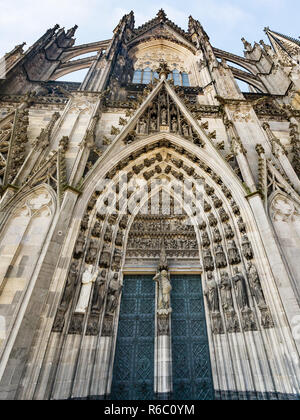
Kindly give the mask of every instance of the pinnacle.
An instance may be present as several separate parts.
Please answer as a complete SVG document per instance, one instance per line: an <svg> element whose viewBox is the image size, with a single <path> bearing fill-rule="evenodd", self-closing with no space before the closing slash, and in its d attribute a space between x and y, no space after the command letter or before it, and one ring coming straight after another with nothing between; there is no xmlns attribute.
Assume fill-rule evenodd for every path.
<svg viewBox="0 0 300 420"><path fill-rule="evenodd" d="M156 16L161 20L166 20L167 16L164 10L161 8L158 12Z"/></svg>

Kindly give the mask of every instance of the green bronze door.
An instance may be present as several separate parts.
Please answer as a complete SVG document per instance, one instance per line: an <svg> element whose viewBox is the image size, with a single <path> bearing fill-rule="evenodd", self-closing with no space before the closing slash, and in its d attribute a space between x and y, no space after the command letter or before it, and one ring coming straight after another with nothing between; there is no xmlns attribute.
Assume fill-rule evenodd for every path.
<svg viewBox="0 0 300 420"><path fill-rule="evenodd" d="M119 400L145 400L154 399L154 345L155 323L155 284L153 280L153 276L125 276L120 311L113 375L112 389L110 399Z"/></svg>
<svg viewBox="0 0 300 420"><path fill-rule="evenodd" d="M173 394L171 398L177 400L210 400L214 399L214 391L212 378L210 358L203 297L201 279L199 275L177 275L171 276L172 290L171 298L172 314L172 348L173 370Z"/></svg>

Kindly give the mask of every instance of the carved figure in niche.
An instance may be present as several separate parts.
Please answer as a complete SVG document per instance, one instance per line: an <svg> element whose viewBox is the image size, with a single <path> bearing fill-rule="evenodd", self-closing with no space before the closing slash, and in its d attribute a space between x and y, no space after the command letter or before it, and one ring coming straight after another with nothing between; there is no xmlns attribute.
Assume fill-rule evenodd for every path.
<svg viewBox="0 0 300 420"><path fill-rule="evenodd" d="M121 219L119 225L121 229L126 229L128 221L128 217L127 215L123 215Z"/></svg>
<svg viewBox="0 0 300 420"><path fill-rule="evenodd" d="M107 242L111 242L112 240L112 228L109 226L108 226L105 233L104 237L104 241Z"/></svg>
<svg viewBox="0 0 300 420"><path fill-rule="evenodd" d="M261 285L260 279L256 268L254 264L251 262L248 263L247 271L250 287L251 292L254 297L259 308L263 308L262 309L267 307L263 291Z"/></svg>
<svg viewBox="0 0 300 420"><path fill-rule="evenodd" d="M152 131L156 131L157 129L157 122L156 117L152 117L150 124L151 129Z"/></svg>
<svg viewBox="0 0 300 420"><path fill-rule="evenodd" d="M228 221L229 220L229 216L226 211L225 211L223 207L221 207L219 211L219 214L222 222L224 223Z"/></svg>
<svg viewBox="0 0 300 420"><path fill-rule="evenodd" d="M253 258L253 252L251 244L247 236L245 234L242 239L242 249L244 257L248 260L254 259Z"/></svg>
<svg viewBox="0 0 300 420"><path fill-rule="evenodd" d="M218 208L222 206L222 200L221 200L214 194L213 193L212 198L213 202L215 207Z"/></svg>
<svg viewBox="0 0 300 420"><path fill-rule="evenodd" d="M212 272L210 271L214 270L214 264L212 256L210 250L206 250L205 252L204 250L203 263L205 271Z"/></svg>
<svg viewBox="0 0 300 420"><path fill-rule="evenodd" d="M231 200L230 204L231 204L233 212L236 215L240 215L240 210L238 206L234 200Z"/></svg>
<svg viewBox="0 0 300 420"><path fill-rule="evenodd" d="M220 232L218 228L215 228L214 230L213 239L214 237L214 242L216 243L220 243L222 240Z"/></svg>
<svg viewBox="0 0 300 420"><path fill-rule="evenodd" d="M99 238L101 234L101 223L97 221L94 226L93 230L92 231L92 236Z"/></svg>
<svg viewBox="0 0 300 420"><path fill-rule="evenodd" d="M91 312L94 313L99 313L103 304L103 291L104 287L103 287L105 284L106 270L102 270L101 274L97 276L97 277L94 288L92 302Z"/></svg>
<svg viewBox="0 0 300 420"><path fill-rule="evenodd" d="M228 259L230 264L233 265L238 264L242 261L241 260L238 250L234 241L233 240L229 242L228 247Z"/></svg>
<svg viewBox="0 0 300 420"><path fill-rule="evenodd" d="M157 273L153 279L154 281L158 283L158 302L157 307L158 311L161 310L169 310L170 308L170 295L172 288L167 270L163 269L163 270L157 272Z"/></svg>
<svg viewBox="0 0 300 420"><path fill-rule="evenodd" d="M166 125L167 123L167 110L164 108L162 108L161 113L161 121L162 125Z"/></svg>
<svg viewBox="0 0 300 420"><path fill-rule="evenodd" d="M219 245L215 248L216 260L216 267L219 268L224 268L227 266L227 262L225 254L221 245Z"/></svg>
<svg viewBox="0 0 300 420"><path fill-rule="evenodd" d="M178 131L178 126L177 119L174 117L172 120L171 127L173 132L177 133Z"/></svg>
<svg viewBox="0 0 300 420"><path fill-rule="evenodd" d="M55 320L53 326L53 332L62 332L65 321L65 316L77 283L78 271L77 267L77 263L73 262L70 269L68 276L67 281L62 299L56 315Z"/></svg>
<svg viewBox="0 0 300 420"><path fill-rule="evenodd" d="M142 118L139 122L139 130L140 134L146 134L146 131L147 125L146 121Z"/></svg>
<svg viewBox="0 0 300 420"><path fill-rule="evenodd" d="M201 236L202 240L202 243L203 247L209 247L210 245L210 240L207 232L205 231L204 231Z"/></svg>
<svg viewBox="0 0 300 420"><path fill-rule="evenodd" d="M75 248L74 257L74 258L79 259L82 255L84 250L85 242L85 237L83 233L84 232L80 232L78 236Z"/></svg>
<svg viewBox="0 0 300 420"><path fill-rule="evenodd" d="M82 220L81 225L81 229L85 231L86 230L88 229L89 217L88 213L87 215L86 213Z"/></svg>
<svg viewBox="0 0 300 420"><path fill-rule="evenodd" d="M61 309L66 312L74 290L74 286L76 286L77 282L78 272L77 265L74 261L71 265L71 266L67 280L67 282L60 306L60 310Z"/></svg>
<svg viewBox="0 0 300 420"><path fill-rule="evenodd" d="M211 207L212 208L210 204L206 201L204 201L204 211L207 212L211 211Z"/></svg>
<svg viewBox="0 0 300 420"><path fill-rule="evenodd" d="M246 233L246 225L243 221L242 217L241 216L238 220L238 226L241 233Z"/></svg>
<svg viewBox="0 0 300 420"><path fill-rule="evenodd" d="M91 240L90 244L86 257L86 263L88 264L92 264L95 262L98 249L98 244L96 240Z"/></svg>
<svg viewBox="0 0 300 420"><path fill-rule="evenodd" d="M99 266L104 268L108 268L110 264L111 254L110 250L109 248L105 248L102 252L99 263Z"/></svg>
<svg viewBox="0 0 300 420"><path fill-rule="evenodd" d="M97 270L93 273L92 274L93 266L89 265L85 271L82 276L82 284L79 298L75 311L75 313L79 313L83 314L85 313L88 306L91 291L93 283L95 282L98 275L98 270Z"/></svg>
<svg viewBox="0 0 300 420"><path fill-rule="evenodd" d="M230 224L225 224L224 228L225 232L225 235L226 239L230 239L234 238L234 233Z"/></svg>
<svg viewBox="0 0 300 420"><path fill-rule="evenodd" d="M219 307L219 302L218 289L217 284L213 276L212 272L209 271L207 274L207 278L206 287L204 294L206 297L209 309L211 313L218 313L220 312Z"/></svg>
<svg viewBox="0 0 300 420"><path fill-rule="evenodd" d="M206 222L204 221L203 221L199 223L199 229L201 230L205 230L207 226Z"/></svg>
<svg viewBox="0 0 300 420"><path fill-rule="evenodd" d="M237 266L234 270L234 275L232 279L232 281L235 286L237 302L240 309L244 309L249 308L249 303L246 285L246 281L244 275L240 272L238 267Z"/></svg>
<svg viewBox="0 0 300 420"><path fill-rule="evenodd" d="M210 213L208 217L209 223L211 227L215 227L217 224L218 223L216 218L213 213Z"/></svg>
<svg viewBox="0 0 300 420"><path fill-rule="evenodd" d="M189 128L187 124L185 123L182 124L182 128L183 136L185 137L189 137Z"/></svg>
<svg viewBox="0 0 300 420"><path fill-rule="evenodd" d="M220 288L220 292L222 304L224 311L230 311L234 309L232 294L232 288L228 273L226 272L222 272L221 275L221 280L219 288Z"/></svg>
<svg viewBox="0 0 300 420"><path fill-rule="evenodd" d="M122 232L118 232L116 238L115 244L118 246L122 246L123 244L123 236Z"/></svg>
<svg viewBox="0 0 300 420"><path fill-rule="evenodd" d="M111 315L113 315L118 306L119 298L122 288L117 281L118 279L118 274L114 273L113 277L110 283L108 291L106 307L106 314Z"/></svg>

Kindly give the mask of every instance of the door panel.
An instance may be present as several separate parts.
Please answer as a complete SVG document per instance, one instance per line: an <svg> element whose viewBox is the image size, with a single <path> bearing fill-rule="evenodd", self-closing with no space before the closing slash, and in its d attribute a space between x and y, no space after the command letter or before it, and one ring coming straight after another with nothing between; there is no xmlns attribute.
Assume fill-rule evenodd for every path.
<svg viewBox="0 0 300 420"><path fill-rule="evenodd" d="M112 390L110 399L119 400L145 400L154 399L154 338L155 330L154 326L155 292L155 284L153 280L153 276L125 276L122 296L121 301L119 322L113 376Z"/></svg>
<svg viewBox="0 0 300 420"><path fill-rule="evenodd" d="M206 325L201 279L199 275L179 275L177 276L171 276L172 290L171 299L172 311L172 348L173 370L173 392L172 399L187 400L210 400L214 399L214 394L208 341Z"/></svg>

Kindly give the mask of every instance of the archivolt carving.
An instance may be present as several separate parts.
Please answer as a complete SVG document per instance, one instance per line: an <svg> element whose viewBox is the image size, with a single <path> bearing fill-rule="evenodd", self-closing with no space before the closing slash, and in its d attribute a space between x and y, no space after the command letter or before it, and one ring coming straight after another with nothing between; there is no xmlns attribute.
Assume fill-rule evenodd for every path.
<svg viewBox="0 0 300 420"><path fill-rule="evenodd" d="M216 293L220 293L224 289L227 294L226 303L223 291L219 313L211 312L211 320L214 333L222 333L224 329L221 314L223 310L227 331L232 333L238 331L242 328L246 331L257 328L254 318L252 303L248 300L248 305L239 304L238 300L242 296L240 292L245 289L247 298L250 290L247 277L242 274L242 267L237 267L239 276L233 272L231 265L237 266L254 257L252 248L242 216L242 211L234 200L231 192L218 175L208 166L182 148L164 141L143 148L122 161L107 174L108 184L93 196L87 206L87 211L81 223L81 229L74 252L74 260L80 260L82 273L88 263L101 267L102 277L91 288L91 301L95 301L101 288L101 296L109 296L109 280L114 272L117 278L115 283L120 285L119 274L124 260L126 248L128 256L159 257L161 239L163 236L167 253L178 258L188 256L196 259L200 253L204 270L209 273L213 271L216 284ZM144 198L150 189L152 179L161 180L156 194L163 194L165 182L188 179L191 181L188 190L188 204L183 207L185 211L181 216L163 213L163 207L158 206L156 215L137 215L149 200ZM112 329L114 313L108 309L106 298L100 298L97 311L86 308L87 329L86 333L90 335L102 333L106 336L113 333ZM84 319L79 320L74 312L71 321L70 332L82 332ZM125 189L120 184L111 198L112 186L118 184L120 171L124 172L129 183ZM205 198L206 214L196 194L199 181L204 182L203 193ZM128 188L137 178L145 181L144 187L133 191ZM221 270L229 265L231 280L224 280ZM178 192L175 187L169 193L173 207L174 199L178 200ZM120 198L129 198L129 210L123 208L124 202L120 204ZM229 303L229 288L232 295L234 309ZM78 284L73 302L78 302ZM100 323L102 311L105 311L104 324ZM242 321L241 328L238 323L238 312ZM193 226L188 223L190 218L193 218ZM239 281L232 280L238 277Z"/></svg>

